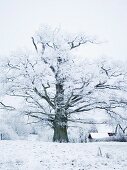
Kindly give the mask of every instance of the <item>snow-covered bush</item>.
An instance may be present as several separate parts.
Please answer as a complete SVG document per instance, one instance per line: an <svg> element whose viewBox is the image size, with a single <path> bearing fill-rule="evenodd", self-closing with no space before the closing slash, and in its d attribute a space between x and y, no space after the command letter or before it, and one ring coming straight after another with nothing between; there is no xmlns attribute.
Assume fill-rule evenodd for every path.
<svg viewBox="0 0 127 170"><path fill-rule="evenodd" d="M5 123L1 123L0 126L0 136L1 140L12 140L19 139L17 134L13 129L13 128Z"/></svg>
<svg viewBox="0 0 127 170"><path fill-rule="evenodd" d="M6 139L7 138L8 139L15 139L26 138L29 134L33 132L33 127L31 125L27 124L27 120L19 114L15 112L11 112L5 111L0 115L2 117L0 118L2 123L0 125L0 131L4 129L5 134L6 132L10 135L6 135ZM7 136L11 136L9 137L7 137Z"/></svg>

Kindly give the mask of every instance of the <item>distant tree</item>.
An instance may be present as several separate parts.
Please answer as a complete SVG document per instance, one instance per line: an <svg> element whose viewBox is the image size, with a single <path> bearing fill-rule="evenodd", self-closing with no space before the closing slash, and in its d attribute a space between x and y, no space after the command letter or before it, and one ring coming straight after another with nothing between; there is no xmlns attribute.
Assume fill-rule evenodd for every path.
<svg viewBox="0 0 127 170"><path fill-rule="evenodd" d="M95 44L97 42L95 40L82 34L78 35L72 35L64 34L61 30L57 29L51 29L48 27L42 27L36 34L32 39L33 44L36 52L31 54L25 54L13 55L6 60L2 66L3 70L2 73L2 77L1 81L5 90L5 95L10 96L20 97L23 99L21 109L20 111L29 117L35 118L38 122L47 123L53 128L54 132L53 141L64 142L69 142L67 131L69 121L70 122L86 122L78 118L78 114L82 112L86 112L97 109L105 110L109 114L115 114L115 110L120 107L125 107L127 103L126 100L126 74L118 67L110 64L110 62L106 63L105 61L96 64L92 63L80 62L80 57L75 56L76 49L81 48L79 47L90 43ZM76 114L77 116L73 116Z"/></svg>

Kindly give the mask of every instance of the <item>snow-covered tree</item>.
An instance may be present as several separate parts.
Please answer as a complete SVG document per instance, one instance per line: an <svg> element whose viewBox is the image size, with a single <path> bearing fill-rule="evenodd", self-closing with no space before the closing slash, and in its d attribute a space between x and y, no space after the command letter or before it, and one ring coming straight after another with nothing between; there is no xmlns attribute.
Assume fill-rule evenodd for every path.
<svg viewBox="0 0 127 170"><path fill-rule="evenodd" d="M2 66L3 70L1 80L3 84L1 85L3 89L7 96L12 96L19 97L23 98L21 108L17 110L19 110L26 115L35 119L39 122L45 123L49 125L53 128L54 132L53 141L65 142L69 142L67 131L69 121L73 122L77 121L82 122L85 121L78 118L78 113L85 112L97 109L106 110L106 112L110 114L114 114L116 108L122 107L126 106L126 90L125 86L126 78L126 74L118 67L113 65L109 62L102 62L94 64L95 63L80 62L80 57L75 55L76 50L82 46L87 44L96 43L95 40L82 34L78 35L69 35L64 33L58 29L51 29L48 27L42 27L35 35L32 39L33 46L36 50L32 54L28 53L23 54L13 55L6 60Z"/></svg>

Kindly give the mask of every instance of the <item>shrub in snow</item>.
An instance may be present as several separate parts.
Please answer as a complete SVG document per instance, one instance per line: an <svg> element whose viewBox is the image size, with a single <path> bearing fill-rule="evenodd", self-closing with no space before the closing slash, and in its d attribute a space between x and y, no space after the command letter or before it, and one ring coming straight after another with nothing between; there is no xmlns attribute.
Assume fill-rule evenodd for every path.
<svg viewBox="0 0 127 170"><path fill-rule="evenodd" d="M33 127L29 124L27 124L27 120L24 117L17 113L13 112L9 113L7 112L3 112L3 114L1 114L1 122L5 122L4 123L0 125L0 130L1 128L3 132L3 128L1 127L4 127L4 132L9 132L9 134L14 134L15 134L15 138L14 135L13 135L13 139L17 139L17 137L20 138L25 139L29 134L33 132ZM7 137L8 136L6 133L6 137L6 138L10 139L10 137Z"/></svg>
<svg viewBox="0 0 127 170"><path fill-rule="evenodd" d="M4 123L1 123L0 126L0 131L1 139L4 140L9 140L14 139L12 140L17 139L18 139L18 136L12 128L12 127Z"/></svg>
<svg viewBox="0 0 127 170"><path fill-rule="evenodd" d="M102 156L102 152L100 147L99 147L97 152L97 156L103 157Z"/></svg>
<svg viewBox="0 0 127 170"><path fill-rule="evenodd" d="M109 153L105 153L105 157L109 159L110 157L111 159L111 155Z"/></svg>

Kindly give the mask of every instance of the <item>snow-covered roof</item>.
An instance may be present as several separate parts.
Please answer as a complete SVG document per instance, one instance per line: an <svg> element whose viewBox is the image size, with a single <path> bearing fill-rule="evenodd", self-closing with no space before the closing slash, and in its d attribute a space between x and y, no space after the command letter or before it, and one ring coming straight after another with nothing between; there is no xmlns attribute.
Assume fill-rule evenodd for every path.
<svg viewBox="0 0 127 170"><path fill-rule="evenodd" d="M105 138L109 137L109 134L107 133L90 133L92 139L93 138L100 139L101 138Z"/></svg>

